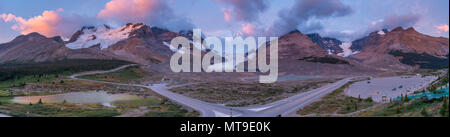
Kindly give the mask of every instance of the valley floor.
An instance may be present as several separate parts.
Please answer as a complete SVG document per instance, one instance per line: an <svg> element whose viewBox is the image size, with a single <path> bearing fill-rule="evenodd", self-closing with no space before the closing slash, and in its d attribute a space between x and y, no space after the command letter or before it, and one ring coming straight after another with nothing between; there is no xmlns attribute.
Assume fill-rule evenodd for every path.
<svg viewBox="0 0 450 137"><path fill-rule="evenodd" d="M0 82L0 113L6 116L30 117L53 117L57 116L68 117L189 117L199 116L218 117L243 116L249 117L258 116L274 116L341 117L394 116L448 116L448 97L430 100L421 98L410 100L389 100L398 94L390 94L392 92L410 94L417 94L423 87L428 91L436 91L436 87L441 87L448 83L448 70L434 72L422 77L417 76L387 77L398 83L386 82L383 77L370 78L366 77L350 78L314 78L298 80L290 78L273 84L260 84L256 82L222 81L180 80L173 77L167 77L160 73L149 71L148 66L127 65L107 71L101 71L85 72L72 75L65 73L26 76L12 80ZM58 95L73 92L105 92L109 94L125 94L139 97L138 99L117 101L110 103L82 104L64 100L56 103L50 103L43 99L46 95ZM15 98L22 96L34 96L41 97L38 102L22 103L15 102ZM388 101L380 101L379 95L394 95L389 97ZM370 89L362 90L361 85L371 84ZM408 78L414 78L415 82L408 81ZM378 91L378 94L372 94L372 91ZM394 85L395 90L389 85Z"/></svg>
<svg viewBox="0 0 450 137"><path fill-rule="evenodd" d="M29 80L23 78L11 81L1 81L0 85L5 85L0 88L0 113L5 116L24 117L114 117L118 116L133 117L195 117L199 115L197 112L185 108L155 93L151 90L147 88L127 86L123 86L97 82L76 80L72 79L67 75L49 74L51 75L45 75L41 78L37 77ZM108 95L116 95L125 94L138 97L130 100L117 101L109 103L72 103L74 97L62 100L57 98L68 93L92 93L96 94L103 93L108 93ZM142 68L133 66L116 72L105 78L111 79L111 81L132 82L136 82L146 75ZM94 99L95 101L109 99L107 98L103 99L90 97L84 98L77 98L76 101L80 101L93 102L88 99ZM16 100L23 97L27 99L33 98L28 102L22 99L21 104ZM20 81L24 81L23 86L15 86L18 84L9 84ZM98 75L103 81L105 77Z"/></svg>

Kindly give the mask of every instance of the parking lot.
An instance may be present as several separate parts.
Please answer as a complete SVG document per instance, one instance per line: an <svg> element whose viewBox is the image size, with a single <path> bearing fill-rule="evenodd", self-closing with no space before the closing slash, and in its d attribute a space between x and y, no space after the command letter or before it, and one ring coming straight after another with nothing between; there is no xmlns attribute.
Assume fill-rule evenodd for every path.
<svg viewBox="0 0 450 137"><path fill-rule="evenodd" d="M383 97L384 95L387 102L392 98L395 98L402 95L411 94L415 91L419 91L427 87L427 86L438 78L434 76L423 77L419 75L415 76L409 76L393 77L373 78L370 80L363 81L352 84L346 91L346 95L358 98L359 97L365 99L371 97L374 101L379 102L383 102Z"/></svg>

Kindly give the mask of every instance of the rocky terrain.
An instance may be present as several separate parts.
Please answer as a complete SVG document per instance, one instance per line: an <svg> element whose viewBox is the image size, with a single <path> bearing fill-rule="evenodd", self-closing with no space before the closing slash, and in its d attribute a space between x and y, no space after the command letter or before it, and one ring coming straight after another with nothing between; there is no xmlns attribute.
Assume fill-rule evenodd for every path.
<svg viewBox="0 0 450 137"><path fill-rule="evenodd" d="M101 50L95 47L77 50L72 50L66 47L65 46L64 42L60 37L48 38L44 36L37 33L32 33L20 36L8 43L0 44L0 63L11 62L39 62L60 60L67 59L85 59L89 58L96 59L112 59L116 57L112 54Z"/></svg>
<svg viewBox="0 0 450 137"><path fill-rule="evenodd" d="M371 33L368 36L352 42L351 50L360 53L346 57L335 55L343 52L341 41L333 38L322 37L317 34L304 35L299 31L293 31L279 38L279 70L281 75L325 75L329 76L358 75L377 73L381 71L411 71L420 68L435 68L448 65L449 42L447 38L426 36L411 28L405 29L399 27L391 31L383 30ZM121 28L114 29L106 25L95 27L91 26L80 28L67 42L58 37L48 38L37 33L31 33L27 35L22 35L7 43L0 44L0 63L29 62L41 62L61 60L84 59L122 60L139 64L152 65L153 69L167 74L171 73L168 62L171 55L179 50L167 44L175 37L182 36L192 39L192 31L183 31L179 33L156 27L151 27L141 23L128 24ZM212 77L228 77L229 75L217 74ZM203 51L202 56L208 51Z"/></svg>
<svg viewBox="0 0 450 137"><path fill-rule="evenodd" d="M171 32L167 30L154 27L152 28L139 22L138 24L128 24L120 29L112 29L106 25L98 27L84 27L78 31L67 41L63 41L60 37L48 38L38 33L31 33L27 35L18 36L17 38L10 42L0 45L0 63L13 62L40 62L70 59L93 59L122 60L142 64L154 64L168 61L168 59L174 51L164 44L164 42L169 42L172 38L183 35L177 33Z"/></svg>
<svg viewBox="0 0 450 137"><path fill-rule="evenodd" d="M413 28L404 29L400 27L398 27L387 33L372 33L365 38L353 42L352 49L361 49L361 53L352 56L349 58L381 70L410 70L420 68L434 68L448 66L449 42L448 38L427 36L418 32Z"/></svg>
<svg viewBox="0 0 450 137"><path fill-rule="evenodd" d="M344 52L344 51L340 46L343 42L337 39L333 38L326 37L322 37L318 34L316 33L312 33L314 34L307 34L307 35L312 41L328 51L331 54L338 54Z"/></svg>
<svg viewBox="0 0 450 137"><path fill-rule="evenodd" d="M298 31L293 31L279 38L278 44L279 56L279 70L281 75L287 75L291 74L298 75L322 75L331 76L354 75L358 75L371 73L375 72L372 69L355 61L336 55L327 53L328 51L312 41L308 36Z"/></svg>

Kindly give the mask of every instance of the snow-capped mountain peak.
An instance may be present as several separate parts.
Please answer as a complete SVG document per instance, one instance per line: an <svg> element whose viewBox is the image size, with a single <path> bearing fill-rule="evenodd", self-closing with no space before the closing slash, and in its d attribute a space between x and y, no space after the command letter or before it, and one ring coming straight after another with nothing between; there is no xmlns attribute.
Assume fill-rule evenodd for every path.
<svg viewBox="0 0 450 137"><path fill-rule="evenodd" d="M71 49L76 49L89 48L93 46L99 45L101 49L105 49L114 44L122 40L129 38L130 33L144 26L144 24L127 24L127 25L119 29L113 29L106 25L104 25L97 27L84 27L79 31L79 35L73 40L66 44L67 47Z"/></svg>

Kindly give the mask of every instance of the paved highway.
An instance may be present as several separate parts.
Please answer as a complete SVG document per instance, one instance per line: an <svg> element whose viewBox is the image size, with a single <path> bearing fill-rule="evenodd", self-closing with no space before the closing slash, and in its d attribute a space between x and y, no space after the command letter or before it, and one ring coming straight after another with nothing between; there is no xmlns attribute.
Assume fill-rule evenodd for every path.
<svg viewBox="0 0 450 137"><path fill-rule="evenodd" d="M196 110L200 113L202 117L266 117L287 116L291 114L317 100L329 93L341 87L347 83L351 80L351 78L347 78L320 88L298 94L294 96L271 103L265 105L248 107L228 107L223 105L210 103L188 97L169 91L170 88L173 88L164 83L158 84L149 85L127 84L111 82L100 81L84 79L78 78L79 76L108 73L120 70L135 65L127 65L111 70L105 71L101 71L89 72L72 75L70 78L74 79L94 82L98 82L117 85L142 87L151 89L157 93L179 104Z"/></svg>

